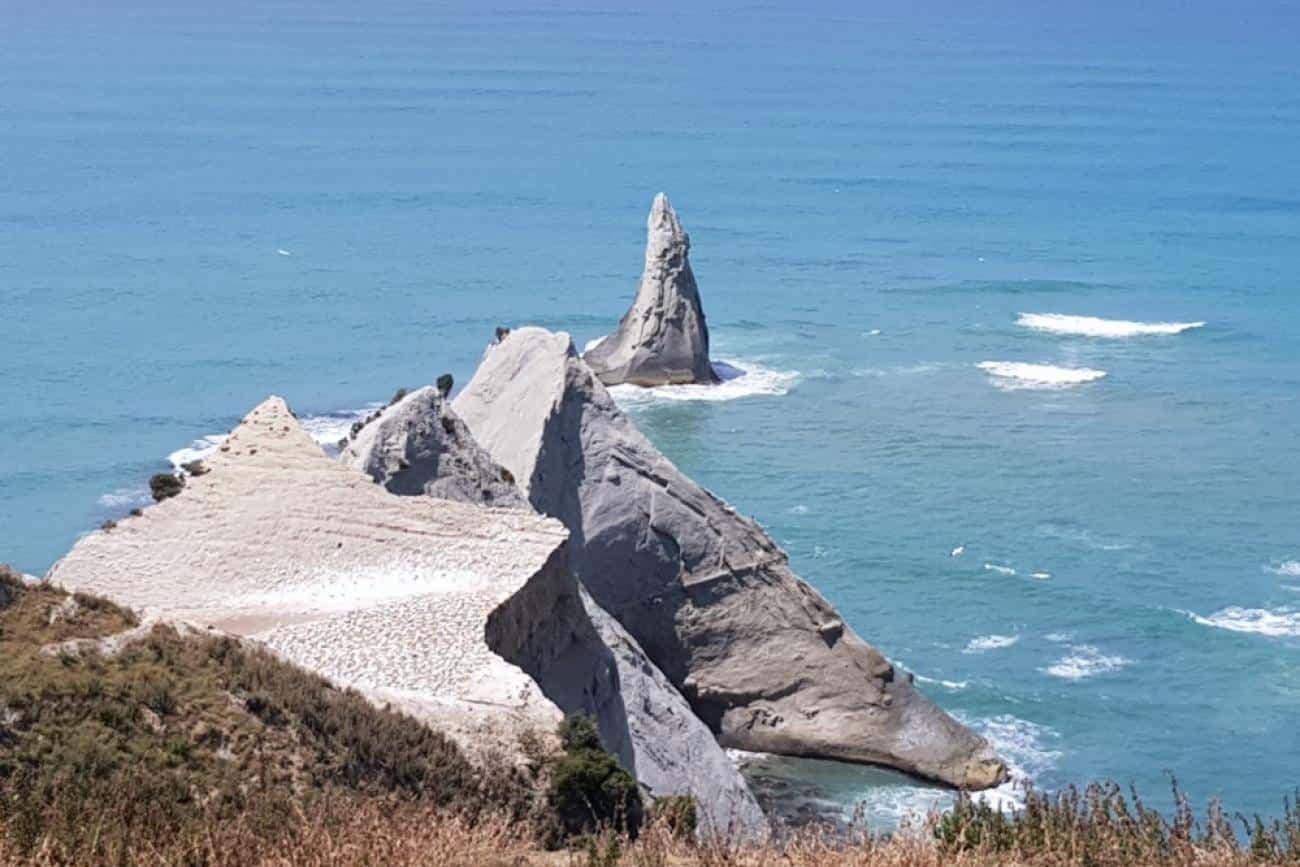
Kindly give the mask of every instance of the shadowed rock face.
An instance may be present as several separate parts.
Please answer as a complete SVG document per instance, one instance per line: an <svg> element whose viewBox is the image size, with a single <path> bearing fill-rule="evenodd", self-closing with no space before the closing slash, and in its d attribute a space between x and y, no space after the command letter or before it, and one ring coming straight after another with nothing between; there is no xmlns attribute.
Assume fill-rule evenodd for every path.
<svg viewBox="0 0 1300 867"><path fill-rule="evenodd" d="M632 638L580 588L559 551L547 569L552 580L531 583L491 614L485 627L489 647L533 677L546 697L566 713L587 713L596 720L605 746L653 797L678 794L693 794L700 810L701 832L761 836L767 831L767 821L744 780L706 726ZM363 470L393 493L449 499L487 506L511 505L532 514L532 509L503 471L477 442L436 389L424 387L385 410L381 417L364 428L339 459Z"/></svg>
<svg viewBox="0 0 1300 867"><path fill-rule="evenodd" d="M644 386L690 383L717 383L709 358L709 335L696 283L689 261L690 240L666 196L661 192L654 200L649 217L644 271L633 303L616 330L585 354L585 360L605 385L628 383Z"/></svg>
<svg viewBox="0 0 1300 867"><path fill-rule="evenodd" d="M489 349L474 378L454 404L480 444L512 472L536 509L561 520L571 532L570 564L596 601L622 624L726 746L758 751L876 763L963 788L986 788L1004 781L1007 770L986 742L926 699L881 655L848 627L824 598L790 571L786 556L757 525L686 477L634 428L587 365L578 358L567 335L531 328L517 330Z"/></svg>
<svg viewBox="0 0 1300 867"><path fill-rule="evenodd" d="M340 455L342 462L359 469L391 492L401 495L425 494L435 498L500 507L523 508L528 507L508 471L504 471L474 440L468 429L435 387L429 386L414 391L383 411L379 418L364 427Z"/></svg>

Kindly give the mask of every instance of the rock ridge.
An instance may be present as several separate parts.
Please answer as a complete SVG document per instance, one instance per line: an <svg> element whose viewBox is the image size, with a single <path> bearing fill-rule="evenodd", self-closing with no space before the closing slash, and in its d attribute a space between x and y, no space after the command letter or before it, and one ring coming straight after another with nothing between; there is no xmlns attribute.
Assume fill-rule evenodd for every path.
<svg viewBox="0 0 1300 867"><path fill-rule="evenodd" d="M728 748L882 764L961 788L980 789L1000 784L1008 773L987 742L923 697L877 650L858 636L820 594L793 573L784 554L757 524L682 474L625 418L593 371L577 356L568 335L522 327L489 348L475 376L453 405L483 447L513 474L535 509L560 520L570 531L569 560L579 580L599 605L616 618Z"/></svg>

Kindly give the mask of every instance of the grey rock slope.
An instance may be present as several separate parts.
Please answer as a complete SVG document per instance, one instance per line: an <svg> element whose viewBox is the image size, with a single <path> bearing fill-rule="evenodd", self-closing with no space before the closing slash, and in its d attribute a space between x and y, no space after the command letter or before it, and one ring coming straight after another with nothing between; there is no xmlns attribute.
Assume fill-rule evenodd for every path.
<svg viewBox="0 0 1300 867"><path fill-rule="evenodd" d="M364 427L340 454L341 461L360 470L393 493L401 495L426 494L435 498L503 507L523 508L527 506L512 477L477 444L468 429L435 387L428 386L410 393L384 410L378 418Z"/></svg>
<svg viewBox="0 0 1300 867"><path fill-rule="evenodd" d="M547 568L548 581L535 581L495 611L485 626L488 646L533 677L547 698L566 713L586 712L597 721L605 745L651 795L689 794L697 798L703 832L761 837L767 830L767 821L744 780L706 726L629 635L580 588L560 551ZM398 494L447 498L489 506L508 504L533 512L512 483L507 493L491 483L503 478L502 468L489 457L435 389L425 388L410 394L361 431L339 459L360 468Z"/></svg>
<svg viewBox="0 0 1300 867"><path fill-rule="evenodd" d="M649 215L644 269L633 304L620 322L617 330L587 352L584 358L605 385L627 383L645 386L690 383L714 383L718 381L709 360L709 335L695 278L689 261L690 240L665 194L656 195Z"/></svg>
<svg viewBox="0 0 1300 867"><path fill-rule="evenodd" d="M512 472L536 509L562 521L571 532L569 563L591 595L625 627L726 747L881 764L962 788L981 789L1004 781L1007 770L986 741L924 698L881 654L855 634L820 595L791 571L785 555L758 526L682 474L625 417L588 366L575 354L569 336L526 327L489 348L477 373L454 404L480 444Z"/></svg>

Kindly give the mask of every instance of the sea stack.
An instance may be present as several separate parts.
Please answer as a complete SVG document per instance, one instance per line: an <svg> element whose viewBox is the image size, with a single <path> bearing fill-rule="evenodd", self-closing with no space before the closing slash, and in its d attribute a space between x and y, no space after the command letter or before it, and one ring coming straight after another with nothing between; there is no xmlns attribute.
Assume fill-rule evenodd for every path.
<svg viewBox="0 0 1300 867"><path fill-rule="evenodd" d="M477 373L453 405L481 446L512 473L534 508L563 522L571 534L569 563L595 601L619 621L728 748L880 764L965 789L989 788L1006 780L1007 770L987 742L920 695L910 680L848 626L824 598L791 571L786 556L760 527L681 473L627 420L593 371L577 356L568 335L523 327L489 348Z"/></svg>
<svg viewBox="0 0 1300 867"><path fill-rule="evenodd" d="M605 386L628 383L646 387L690 383L710 384L719 382L709 359L709 336L697 285L689 260L690 241L666 195L660 192L655 198L648 219L644 270L632 305L619 324L617 330L585 353L584 359Z"/></svg>

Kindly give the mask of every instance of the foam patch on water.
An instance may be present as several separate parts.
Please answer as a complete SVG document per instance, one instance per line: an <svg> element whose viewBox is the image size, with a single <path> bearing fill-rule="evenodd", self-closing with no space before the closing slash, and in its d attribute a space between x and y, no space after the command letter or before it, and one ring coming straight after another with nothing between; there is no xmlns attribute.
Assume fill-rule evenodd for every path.
<svg viewBox="0 0 1300 867"><path fill-rule="evenodd" d="M1287 577L1300 577L1300 561L1291 560L1279 563L1270 566L1269 570L1276 574Z"/></svg>
<svg viewBox="0 0 1300 867"><path fill-rule="evenodd" d="M1034 330L1052 333L1114 339L1121 339L1144 336L1169 336L1204 327L1206 322L1145 322L1121 320L1111 320L1094 317L1057 314L1022 313L1017 321L1018 325Z"/></svg>
<svg viewBox="0 0 1300 867"><path fill-rule="evenodd" d="M1046 726L1005 714L985 719L972 719L959 712L953 715L962 723L985 737L1008 766L1009 780L997 788L973 794L973 798L1005 812L1023 808L1025 793L1036 780L1053 769L1063 755L1061 751L1049 748L1046 742L1059 739L1059 733Z"/></svg>
<svg viewBox="0 0 1300 867"><path fill-rule="evenodd" d="M761 752L755 752L734 748L726 748L725 753L734 765L739 766L750 763L766 760L771 758L770 754Z"/></svg>
<svg viewBox="0 0 1300 867"><path fill-rule="evenodd" d="M1235 606L1226 608L1207 617L1203 617L1192 612L1186 611L1182 612L1196 622L1206 626L1235 632L1256 634L1273 637L1300 637L1300 612L1289 608L1281 608L1276 610L1240 608Z"/></svg>
<svg viewBox="0 0 1300 867"><path fill-rule="evenodd" d="M969 681L956 681L932 678L912 672L916 681L924 684L937 685L949 690L958 691L966 689L969 685Z"/></svg>
<svg viewBox="0 0 1300 867"><path fill-rule="evenodd" d="M97 501L98 505L109 509L136 508L152 502L152 497L148 487L141 486L133 488L120 488L99 497Z"/></svg>
<svg viewBox="0 0 1300 867"><path fill-rule="evenodd" d="M194 441L188 446L177 450L168 455L168 459L174 470L179 472L183 464L189 463L206 458L216 451L225 442L227 434L217 434L205 436Z"/></svg>
<svg viewBox="0 0 1300 867"><path fill-rule="evenodd" d="M1008 576L1013 576L1017 575L1017 571L1013 568L986 562L983 567L985 571L989 571Z"/></svg>
<svg viewBox="0 0 1300 867"><path fill-rule="evenodd" d="M1031 574L1031 578L1042 581L1050 580L1052 577L1051 573L1047 572L1035 572Z"/></svg>
<svg viewBox="0 0 1300 867"><path fill-rule="evenodd" d="M1093 645L1070 645L1071 652L1043 671L1051 676L1070 680L1078 680L1121 669L1133 663L1124 656L1105 654Z"/></svg>
<svg viewBox="0 0 1300 867"><path fill-rule="evenodd" d="M1070 368L1044 364L998 361L986 361L975 365L989 374L995 385L1005 390L1057 390L1094 382L1107 376L1106 371L1088 368Z"/></svg>
<svg viewBox="0 0 1300 867"><path fill-rule="evenodd" d="M966 654L977 654L993 650L1009 648L1019 642L1019 637L993 634L972 639L962 652Z"/></svg>
<svg viewBox="0 0 1300 867"><path fill-rule="evenodd" d="M609 390L620 405L639 405L663 401L725 401L757 396L784 396L799 377L799 372L773 370L756 363L738 360L714 360L713 369L721 381L716 384L696 384L670 385L647 388L629 384L613 386Z"/></svg>

